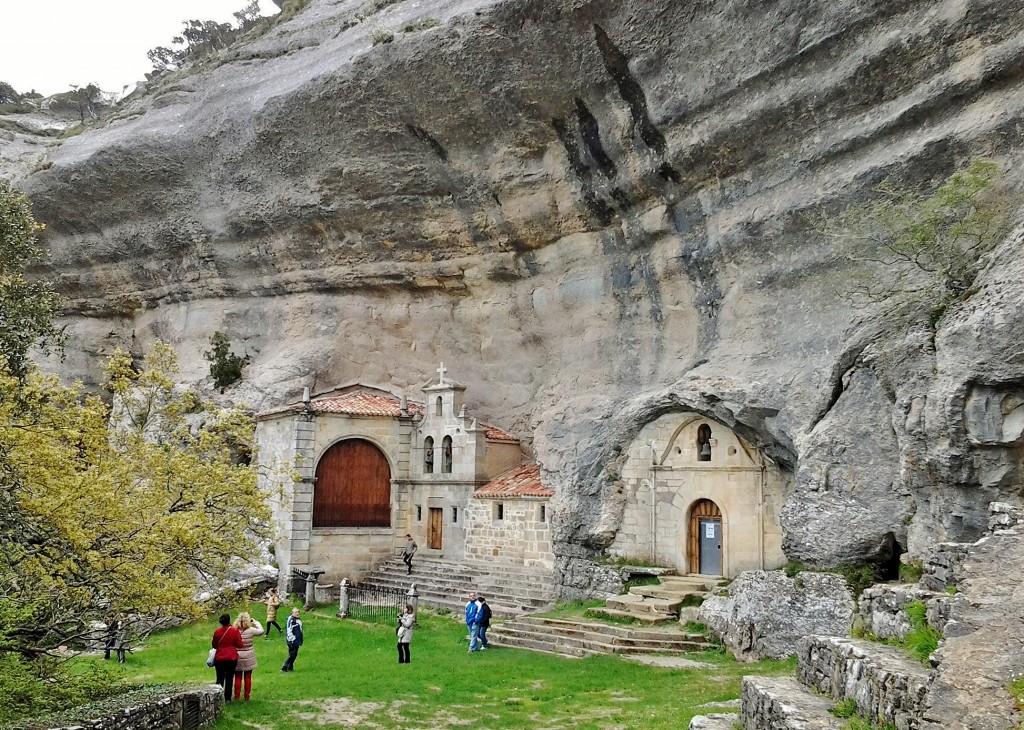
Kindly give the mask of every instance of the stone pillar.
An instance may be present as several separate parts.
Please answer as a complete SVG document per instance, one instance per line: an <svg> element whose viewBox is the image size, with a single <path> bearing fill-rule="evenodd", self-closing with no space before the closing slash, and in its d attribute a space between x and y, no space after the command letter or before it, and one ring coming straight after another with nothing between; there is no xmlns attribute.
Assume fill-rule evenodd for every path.
<svg viewBox="0 0 1024 730"><path fill-rule="evenodd" d="M293 485L292 516L289 538L291 566L281 566L287 574L287 567L304 566L310 564L310 542L312 527L312 510L316 463L315 442L316 424L311 414L299 417L295 423L294 451L296 458L296 470L302 479Z"/></svg>
<svg viewBox="0 0 1024 730"><path fill-rule="evenodd" d="M412 583L406 595L406 602L413 607L413 611L414 617L418 617L418 593L416 590L416 584Z"/></svg>
<svg viewBox="0 0 1024 730"><path fill-rule="evenodd" d="M349 617L349 583L346 577L341 582L340 586L339 609L336 617L343 619Z"/></svg>

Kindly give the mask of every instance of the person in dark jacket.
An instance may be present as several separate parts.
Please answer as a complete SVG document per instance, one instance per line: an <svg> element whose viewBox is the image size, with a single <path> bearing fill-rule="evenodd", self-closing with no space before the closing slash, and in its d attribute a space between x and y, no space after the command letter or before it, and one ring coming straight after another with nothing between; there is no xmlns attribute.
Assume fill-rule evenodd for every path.
<svg viewBox="0 0 1024 730"><path fill-rule="evenodd" d="M214 658L214 666L216 671L217 683L223 687L226 702L232 702L233 679L239 657L238 650L244 647L240 631L232 625L229 614L224 614L219 617L220 626L214 633L211 645L216 651Z"/></svg>
<svg viewBox="0 0 1024 730"><path fill-rule="evenodd" d="M477 636L481 645L479 649L484 650L488 648L488 641L486 636L486 632L489 626L492 615L491 607L486 603L485 597L481 595L477 599L477 619L478 629Z"/></svg>
<svg viewBox="0 0 1024 730"><path fill-rule="evenodd" d="M300 613L299 608L293 608L291 614L286 622L285 629L285 636L288 649L288 656L284 664L281 669L282 672L291 672L300 647L304 640L302 623L299 617Z"/></svg>

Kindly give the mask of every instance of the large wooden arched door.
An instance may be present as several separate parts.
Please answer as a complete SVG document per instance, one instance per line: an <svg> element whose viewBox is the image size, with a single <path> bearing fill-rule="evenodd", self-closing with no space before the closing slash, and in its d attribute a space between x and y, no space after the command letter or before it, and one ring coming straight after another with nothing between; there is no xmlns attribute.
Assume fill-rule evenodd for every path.
<svg viewBox="0 0 1024 730"><path fill-rule="evenodd" d="M690 514L688 534L688 570L692 573L715 575L722 575L722 515L717 505L711 500L703 499L696 502L691 509Z"/></svg>
<svg viewBox="0 0 1024 730"><path fill-rule="evenodd" d="M370 442L358 438L339 442L330 447L317 464L313 498L313 527L389 527L391 523L391 498L390 467L384 454Z"/></svg>

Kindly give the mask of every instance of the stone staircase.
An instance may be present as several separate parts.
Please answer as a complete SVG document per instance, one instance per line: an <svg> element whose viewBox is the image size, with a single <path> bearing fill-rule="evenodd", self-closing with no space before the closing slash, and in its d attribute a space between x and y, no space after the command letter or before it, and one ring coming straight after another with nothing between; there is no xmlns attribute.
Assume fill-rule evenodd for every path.
<svg viewBox="0 0 1024 730"><path fill-rule="evenodd" d="M396 557L377 565L359 585L368 586L407 589L415 583L421 605L450 609L458 618L462 616L469 592L474 591L485 597L496 617L517 616L527 612L542 610L553 605L555 594L553 576L539 568L517 564L468 561L455 562L427 556L417 556L413 562L413 572L409 575L401 558Z"/></svg>
<svg viewBox="0 0 1024 730"><path fill-rule="evenodd" d="M678 624L663 628L642 628L532 616L523 616L495 623L488 632L489 642L495 646L519 648L577 658L611 653L648 654L677 654L714 649L703 634L686 633Z"/></svg>
<svg viewBox="0 0 1024 730"><path fill-rule="evenodd" d="M593 608L588 611L590 615L632 619L654 625L683 621L695 621L698 607L705 597L722 585L723 581L717 577L692 574L680 576L662 572L659 576L660 585L631 587L627 593L607 599L603 608Z"/></svg>
<svg viewBox="0 0 1024 730"><path fill-rule="evenodd" d="M798 667L795 677L764 677L748 676L743 678L740 715L720 714L695 718L690 725L691 730L734 730L737 726L747 730L796 730L845 729L848 721L832 715L829 710L844 700L852 700L858 715L880 725L891 724L899 730L918 730L928 692L930 670L906 656L901 650L875 642L836 637L809 636L800 640L797 651Z"/></svg>

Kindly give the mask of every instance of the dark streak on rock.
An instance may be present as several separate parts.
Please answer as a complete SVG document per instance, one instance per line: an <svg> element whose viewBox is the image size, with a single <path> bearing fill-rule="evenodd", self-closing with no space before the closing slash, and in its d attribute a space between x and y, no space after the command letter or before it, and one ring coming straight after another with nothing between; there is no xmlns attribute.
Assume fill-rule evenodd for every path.
<svg viewBox="0 0 1024 730"><path fill-rule="evenodd" d="M587 206L597 218L601 225L608 225L613 220L614 212L611 207L597 197L593 189L593 174L591 170L583 161L581 151L574 135L570 130L564 119L554 118L550 122L565 150L570 169L580 181L584 200Z"/></svg>
<svg viewBox="0 0 1024 730"><path fill-rule="evenodd" d="M617 168L604 149L600 139L600 133L598 121L586 105L579 97L575 101L577 118L581 136L587 151L593 160L599 171L610 179L614 179L617 174Z"/></svg>
<svg viewBox="0 0 1024 730"><path fill-rule="evenodd" d="M600 26L595 24L594 29L597 44L604 58L606 68L616 83L620 94L629 106L635 128L646 145L661 155L665 155L666 143L664 136L651 120L644 91L629 70L628 59L610 39L607 34Z"/></svg>
<svg viewBox="0 0 1024 730"><path fill-rule="evenodd" d="M425 130L408 122L405 127L414 137L428 145L442 162L448 162L449 157L446 150L435 137Z"/></svg>

